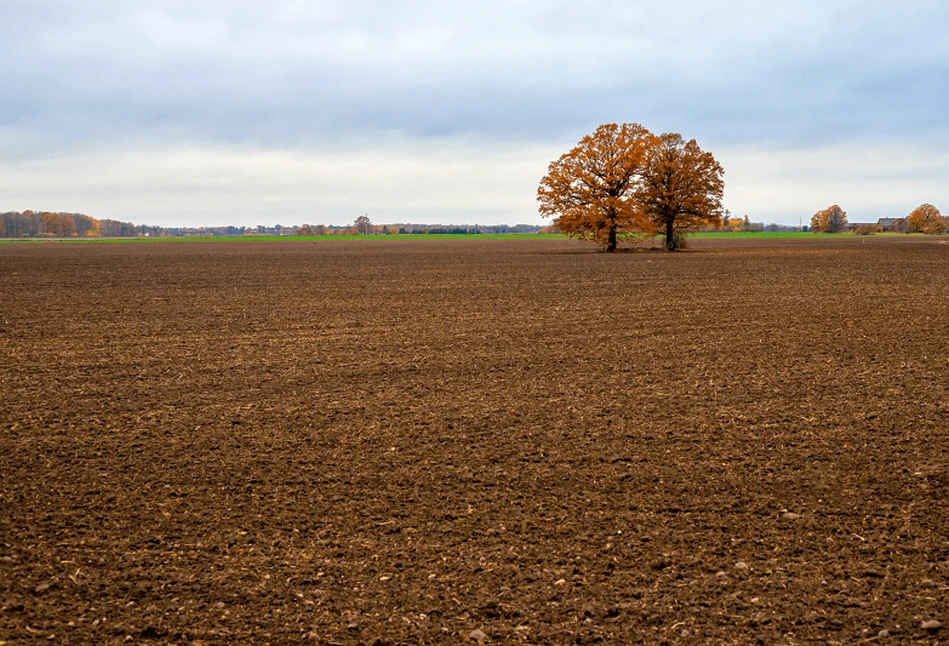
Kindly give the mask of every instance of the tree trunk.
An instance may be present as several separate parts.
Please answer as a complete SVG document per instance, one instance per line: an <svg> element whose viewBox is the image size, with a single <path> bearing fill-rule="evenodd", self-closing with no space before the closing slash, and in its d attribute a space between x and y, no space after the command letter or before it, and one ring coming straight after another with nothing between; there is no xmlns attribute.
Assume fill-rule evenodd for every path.
<svg viewBox="0 0 949 646"><path fill-rule="evenodd" d="M608 241L606 249L606 252L614 252L617 246L617 227L614 225L609 228L608 237Z"/></svg>
<svg viewBox="0 0 949 646"><path fill-rule="evenodd" d="M674 222L671 218L666 220L665 227L665 244L667 251L675 251L677 242L674 236L674 231L673 226Z"/></svg>

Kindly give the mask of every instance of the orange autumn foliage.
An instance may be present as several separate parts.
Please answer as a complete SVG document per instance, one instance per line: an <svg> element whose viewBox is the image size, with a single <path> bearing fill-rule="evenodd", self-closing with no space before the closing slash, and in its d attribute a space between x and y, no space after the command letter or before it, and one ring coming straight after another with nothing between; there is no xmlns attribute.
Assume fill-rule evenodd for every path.
<svg viewBox="0 0 949 646"><path fill-rule="evenodd" d="M595 241L607 252L615 251L619 240L666 235L666 248L671 250L680 246L684 230L705 224L718 225L722 217L723 169L710 153L703 152L693 140L687 142L678 134L655 135L639 124L603 124L594 133L583 138L576 147L551 164L538 189L539 210L544 216L555 218L553 224L570 237Z"/></svg>
<svg viewBox="0 0 949 646"><path fill-rule="evenodd" d="M667 133L660 136L660 144L650 149L640 184L635 197L641 208L644 231L650 235L664 234L666 249L673 250L680 246L682 237L686 231L704 225L720 226L722 214L722 200L724 187L722 167L709 152L702 151L694 139L685 141L681 135L674 133Z"/></svg>
<svg viewBox="0 0 949 646"><path fill-rule="evenodd" d="M910 213L906 219L910 232L919 232L940 234L944 232L946 228L946 223L938 208L928 203L919 206Z"/></svg>
<svg viewBox="0 0 949 646"><path fill-rule="evenodd" d="M838 205L834 204L826 209L816 212L811 218L811 231L818 233L842 233L847 229L848 223L847 213Z"/></svg>
<svg viewBox="0 0 949 646"><path fill-rule="evenodd" d="M556 218L554 223L566 236L595 241L608 251L615 250L618 239L635 235L640 233L638 204L632 199L648 150L657 144L655 136L639 124L603 124L591 135L585 136L576 147L551 164L538 189L539 210L544 216Z"/></svg>

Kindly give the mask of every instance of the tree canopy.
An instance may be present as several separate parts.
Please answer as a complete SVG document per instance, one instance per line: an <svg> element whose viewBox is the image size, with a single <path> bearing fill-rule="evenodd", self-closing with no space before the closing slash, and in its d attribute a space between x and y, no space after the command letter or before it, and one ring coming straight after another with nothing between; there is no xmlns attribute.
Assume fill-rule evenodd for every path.
<svg viewBox="0 0 949 646"><path fill-rule="evenodd" d="M680 134L668 133L660 136L658 145L649 150L636 198L641 209L647 232L653 234L664 233L667 250L674 250L680 245L682 236L686 230L702 225L720 226L722 217L723 169L710 153L701 150L694 139L686 142Z"/></svg>
<svg viewBox="0 0 949 646"><path fill-rule="evenodd" d="M909 230L913 232L920 232L940 234L945 232L947 223L941 214L938 208L928 203L924 203L919 206L910 213L906 219Z"/></svg>
<svg viewBox="0 0 949 646"><path fill-rule="evenodd" d="M722 215L723 169L710 153L703 152L693 139L687 142L678 134L655 135L639 124L602 124L593 134L585 136L578 145L551 164L538 189L539 210L545 216L555 218L554 223L566 236L595 241L607 252L615 251L619 239L666 235L666 247L671 250L677 248L686 229L702 224L719 225Z"/></svg>
<svg viewBox="0 0 949 646"><path fill-rule="evenodd" d="M123 237L154 233L158 227L138 226L129 223L106 219L101 220L79 213L35 211L29 209L22 212L15 211L0 213L0 238L43 237L67 238L74 237Z"/></svg>
<svg viewBox="0 0 949 646"><path fill-rule="evenodd" d="M811 229L814 232L829 233L838 233L846 230L848 223L847 214L840 206L835 204L814 214L811 219Z"/></svg>
<svg viewBox="0 0 949 646"><path fill-rule="evenodd" d="M368 235L370 233L372 225L371 221L368 216L364 214L356 218L354 224L360 234L364 235Z"/></svg>
<svg viewBox="0 0 949 646"><path fill-rule="evenodd" d="M556 218L555 224L568 236L595 241L609 251L616 250L618 238L639 233L638 206L631 198L644 163L648 149L655 146L655 137L640 124L602 124L593 134L585 136L576 147L551 164L538 189L539 210L544 216Z"/></svg>

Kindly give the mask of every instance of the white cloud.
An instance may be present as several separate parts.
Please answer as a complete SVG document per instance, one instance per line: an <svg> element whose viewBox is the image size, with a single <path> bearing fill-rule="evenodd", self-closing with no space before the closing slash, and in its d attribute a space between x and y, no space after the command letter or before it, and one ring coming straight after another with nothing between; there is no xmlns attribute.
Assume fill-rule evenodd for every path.
<svg viewBox="0 0 949 646"><path fill-rule="evenodd" d="M13 188L5 196L12 208L77 211L98 217L169 226L285 224L319 223L348 224L364 212L377 223L414 222L441 223L541 223L534 199L536 187L551 157L561 154L550 147L485 144L459 140L416 142L400 140L370 147L265 150L236 146L152 146L127 150L99 150L78 154L23 160L0 167L0 184Z"/></svg>
<svg viewBox="0 0 949 646"><path fill-rule="evenodd" d="M535 202L536 188L549 163L575 144L486 143L458 137L419 141L402 138L318 148L261 149L248 146L145 144L128 149L107 148L9 161L0 166L0 185L7 187L5 208L79 211L98 217L169 226L348 223L364 212L376 223L419 222L451 224L494 223L542 223ZM824 148L791 149L703 144L725 167L725 205L736 215L748 214L753 221L796 224L829 204L839 203L854 221L874 221L880 217L905 215L923 201L949 211L949 153L934 148L896 143L843 144Z"/></svg>
<svg viewBox="0 0 949 646"><path fill-rule="evenodd" d="M458 2L346 0L252 2L248 0L167 1L118 3L111 0L6 0L0 10L0 171L6 191L0 209L34 207L87 211L99 217L179 218L193 224L254 219L332 221L371 210L381 219L428 215L502 222L537 217L532 196L548 162L602 122L637 121L656 131L678 131L723 157L730 208L793 223L832 200L879 211L909 202L941 199L933 173L944 173L949 124L944 115L949 99L949 2L927 0L895 3L878 0L799 0L791 2L669 0L660 3L643 0L462 0ZM365 172L369 183L352 179ZM928 162L914 166L917 153Z"/></svg>
<svg viewBox="0 0 949 646"><path fill-rule="evenodd" d="M805 149L784 149L743 147L718 149L715 154L726 170L726 206L737 215L748 214L753 221L776 222L788 224L807 223L814 212L838 203L853 222L870 222L882 217L903 217L921 203L929 202L944 210L949 210L949 187L944 180L949 174L949 152L929 146L874 142Z"/></svg>

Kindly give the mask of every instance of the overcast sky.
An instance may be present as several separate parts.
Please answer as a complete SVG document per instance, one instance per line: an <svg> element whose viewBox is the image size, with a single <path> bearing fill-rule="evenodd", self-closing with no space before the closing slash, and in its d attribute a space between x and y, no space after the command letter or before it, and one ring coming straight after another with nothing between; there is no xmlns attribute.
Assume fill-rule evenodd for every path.
<svg viewBox="0 0 949 646"><path fill-rule="evenodd" d="M757 221L793 224L836 202L857 222L905 214L924 201L949 210L949 1L590 0L570 2L534 0L401 0L226 1L220 0L0 0L0 210L55 210L164 226L349 223L364 212L375 223L541 223L534 195L548 164L604 122L638 122L657 133L676 131L713 153L725 168L726 208Z"/></svg>

